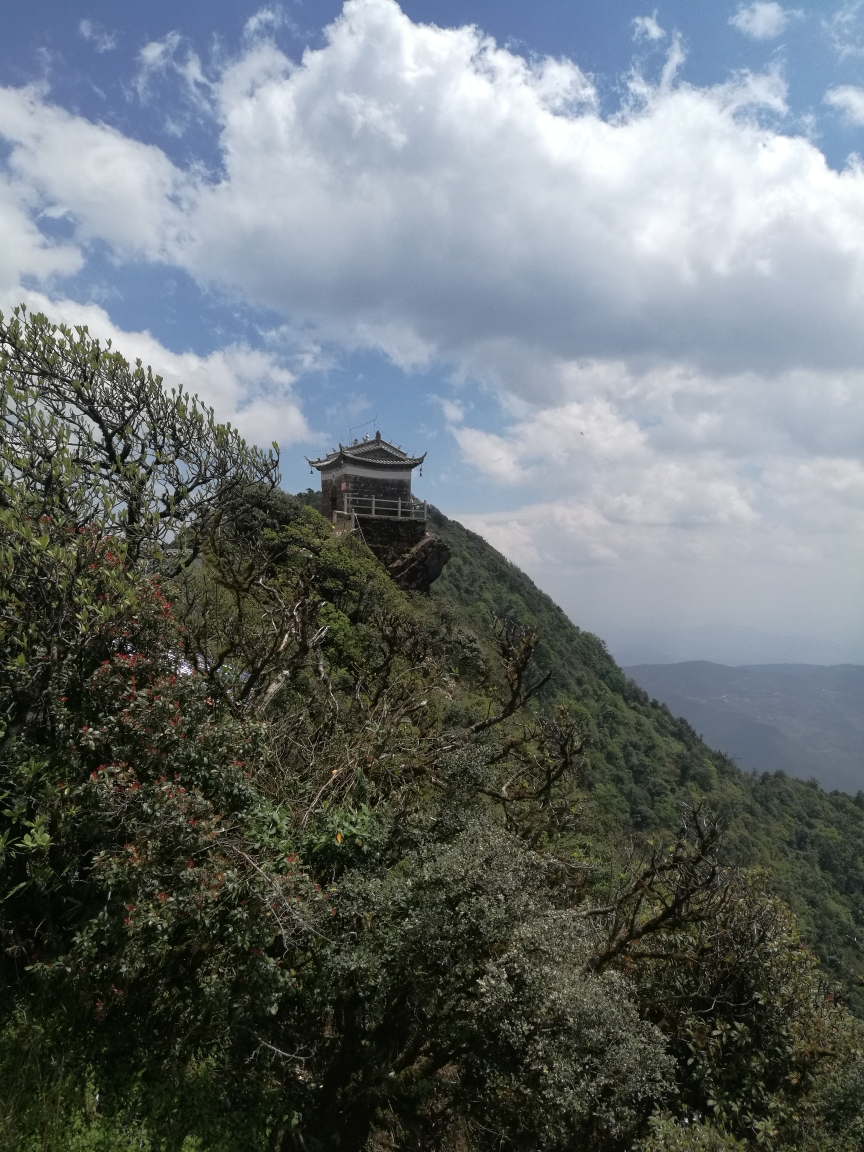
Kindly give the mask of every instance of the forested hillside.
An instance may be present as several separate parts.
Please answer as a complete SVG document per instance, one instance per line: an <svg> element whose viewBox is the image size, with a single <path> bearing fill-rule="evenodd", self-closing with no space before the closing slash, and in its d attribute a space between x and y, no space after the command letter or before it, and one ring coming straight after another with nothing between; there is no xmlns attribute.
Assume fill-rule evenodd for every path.
<svg viewBox="0 0 864 1152"><path fill-rule="evenodd" d="M597 737L591 753L591 797L598 810L623 826L649 833L672 828L681 805L703 794L722 817L726 830L724 851L730 859L769 870L772 884L794 911L805 936L833 977L840 980L859 1014L864 1014L858 976L864 973L864 953L856 942L864 937L864 793L851 796L779 774L752 775L740 771L729 759L704 745L689 724L649 697L617 667L599 638L580 630L531 580L477 535L432 510L433 526L450 544L454 557L433 589L433 597L460 610L477 623L490 611L509 615L538 631L537 662L555 672L547 690L551 697L577 700L590 710Z"/></svg>
<svg viewBox="0 0 864 1152"><path fill-rule="evenodd" d="M195 401L90 338L21 312L0 324L2 487L0 491L0 935L0 1138L7 1149L360 1152L487 1152L861 1148L864 1031L855 1012L862 812L854 801L783 778L750 779L627 680L596 637L578 630L527 578L477 537L435 512L431 523L454 554L429 596L402 592L358 536L336 534L313 503L280 491L277 454L251 448Z"/></svg>

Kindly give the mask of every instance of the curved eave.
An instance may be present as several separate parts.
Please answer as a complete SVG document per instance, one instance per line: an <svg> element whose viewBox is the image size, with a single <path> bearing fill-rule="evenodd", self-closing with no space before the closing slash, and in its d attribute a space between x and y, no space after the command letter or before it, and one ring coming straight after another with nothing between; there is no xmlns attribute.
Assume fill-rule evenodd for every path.
<svg viewBox="0 0 864 1152"><path fill-rule="evenodd" d="M406 457L401 460L392 460L371 459L367 456L356 455L343 449L329 457L320 459L305 458L310 465L320 471L344 464L351 464L372 469L378 469L382 468L395 470L416 468L424 463L426 452L419 458Z"/></svg>

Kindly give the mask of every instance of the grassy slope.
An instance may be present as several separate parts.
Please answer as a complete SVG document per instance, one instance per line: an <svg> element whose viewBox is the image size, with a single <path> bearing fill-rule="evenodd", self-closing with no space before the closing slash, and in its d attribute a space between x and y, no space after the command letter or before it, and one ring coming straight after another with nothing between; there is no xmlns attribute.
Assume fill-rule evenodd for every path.
<svg viewBox="0 0 864 1152"><path fill-rule="evenodd" d="M728 758L707 748L686 721L677 719L624 676L598 638L579 629L531 580L480 537L431 508L431 529L448 541L454 556L432 590L433 599L450 606L482 633L487 627L490 610L510 616L539 631L538 665L555 673L549 692L551 699L576 701L589 709L596 727L588 781L596 810L603 820L647 832L673 827L681 803L705 794L728 822L728 850L744 864L770 867L777 890L796 912L803 934L834 976L843 977L845 965L864 972L864 954L859 955L854 938L864 933L864 794L854 798L778 774L758 777L744 774ZM852 983L849 994L855 1010L864 1015L864 993Z"/></svg>

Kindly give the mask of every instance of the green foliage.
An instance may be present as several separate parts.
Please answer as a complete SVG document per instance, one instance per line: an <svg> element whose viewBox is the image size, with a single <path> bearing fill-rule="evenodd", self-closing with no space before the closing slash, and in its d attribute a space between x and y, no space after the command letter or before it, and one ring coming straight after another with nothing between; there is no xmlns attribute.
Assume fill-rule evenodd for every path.
<svg viewBox="0 0 864 1152"><path fill-rule="evenodd" d="M812 1087L800 1103L796 1122L781 1145L784 1149L799 1149L804 1152L858 1152L864 1145L864 1110L861 1103L864 1098L864 1039L859 1022L853 1018L838 1015L834 1020L830 1044L813 1077Z"/></svg>
<svg viewBox="0 0 864 1152"><path fill-rule="evenodd" d="M381 1125L397 1144L414 1130L433 1146L455 1130L470 1134L472 1148L559 1148L578 1140L586 1147L626 1147L655 1102L671 1089L672 1067L660 1031L640 1020L630 985L613 972L594 978L584 967L592 945L583 921L550 898L547 861L501 827L463 784L469 768L462 757L449 767L457 791L445 793L437 807L390 833L388 856L399 846L397 867L380 857L341 879L335 927L341 937L356 942L333 953L332 1015L342 1026L332 1039L340 1051L322 1080L325 1094L310 1126L324 1148L341 1133L367 1131L371 1121Z"/></svg>
<svg viewBox="0 0 864 1152"><path fill-rule="evenodd" d="M639 1144L639 1152L745 1152L746 1145L715 1127L697 1122L681 1123L668 1119L657 1118L652 1124L650 1136L643 1142Z"/></svg>
<svg viewBox="0 0 864 1152"><path fill-rule="evenodd" d="M210 514L236 491L257 484L273 489L278 473L278 455L247 447L234 429L216 423L212 412L180 389L165 392L158 377L138 361L132 368L122 355L92 338L85 327L57 326L21 306L7 323L0 313L0 416L4 437L4 462L15 471L17 482L49 505L63 510L66 521L79 527L104 520L107 503L128 545L137 556L151 543L173 538L180 524L206 523Z"/></svg>
<svg viewBox="0 0 864 1152"><path fill-rule="evenodd" d="M739 1135L774 1136L791 1123L794 1128L796 1112L819 1071L825 1053L835 1049L839 1032L847 1026L845 1016L820 984L812 955L801 946L789 911L766 891L763 877L751 876L745 884L728 889L715 916L647 944L636 976L647 1013L670 1039L670 1051L677 1057L680 1070L677 1109L686 1115L711 1115L723 1128Z"/></svg>

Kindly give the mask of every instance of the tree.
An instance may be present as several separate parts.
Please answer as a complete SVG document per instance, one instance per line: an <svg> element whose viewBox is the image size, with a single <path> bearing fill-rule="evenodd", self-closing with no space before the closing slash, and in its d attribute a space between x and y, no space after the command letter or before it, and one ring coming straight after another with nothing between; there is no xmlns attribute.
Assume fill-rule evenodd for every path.
<svg viewBox="0 0 864 1152"><path fill-rule="evenodd" d="M278 451L266 453L248 447L236 431L215 421L213 413L181 389L164 390L161 379L139 361L132 368L122 355L90 336L87 328L52 325L44 315L28 313L22 305L7 323L0 313L0 416L4 437L4 464L36 500L46 502L39 515L62 511L65 520L79 528L108 516L124 538L132 560L180 534L182 528L206 528L211 515L238 491L256 483L271 491L278 483ZM196 540L185 536L184 543L194 553ZM62 481L75 479L69 492Z"/></svg>

